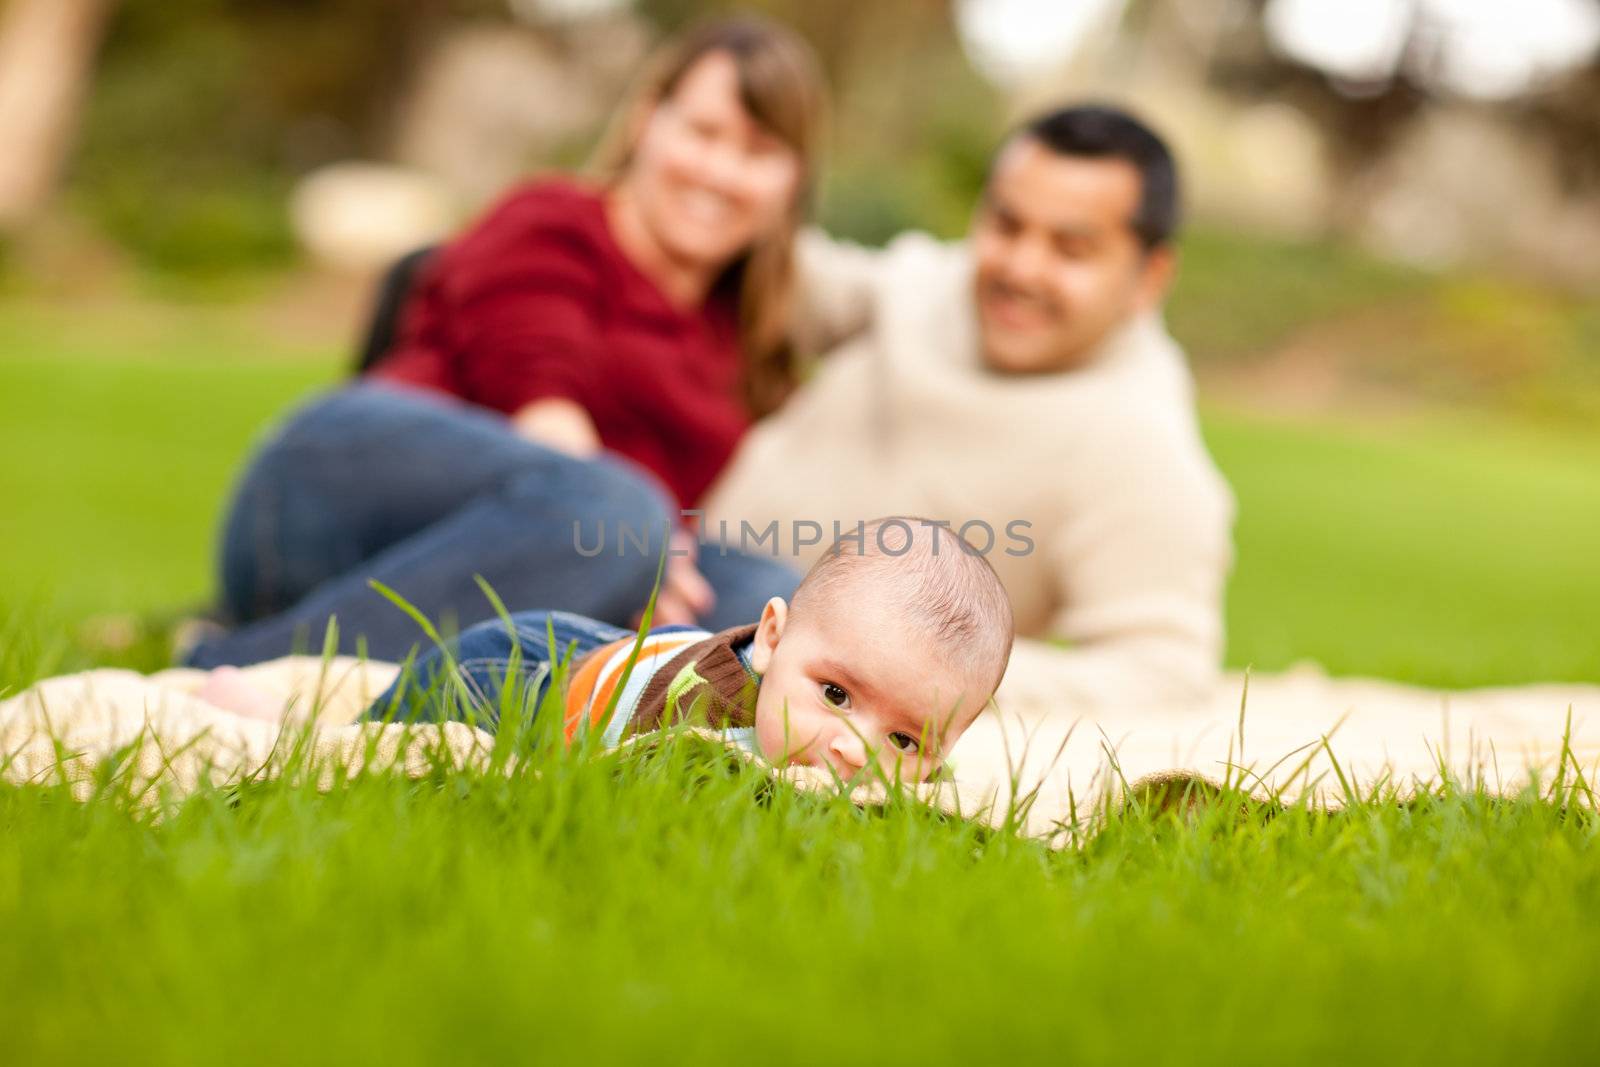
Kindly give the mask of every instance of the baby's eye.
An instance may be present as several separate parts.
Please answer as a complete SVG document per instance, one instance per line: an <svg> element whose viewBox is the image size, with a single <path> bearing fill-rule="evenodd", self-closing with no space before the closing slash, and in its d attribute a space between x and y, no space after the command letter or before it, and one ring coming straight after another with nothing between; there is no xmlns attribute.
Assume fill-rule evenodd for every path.
<svg viewBox="0 0 1600 1067"><path fill-rule="evenodd" d="M825 700L830 704L836 707L843 708L848 704L849 698L848 693L839 685L830 682L822 684L822 692Z"/></svg>
<svg viewBox="0 0 1600 1067"><path fill-rule="evenodd" d="M918 752L921 748L919 739L903 731L894 731L887 736L891 745L900 752L910 754Z"/></svg>

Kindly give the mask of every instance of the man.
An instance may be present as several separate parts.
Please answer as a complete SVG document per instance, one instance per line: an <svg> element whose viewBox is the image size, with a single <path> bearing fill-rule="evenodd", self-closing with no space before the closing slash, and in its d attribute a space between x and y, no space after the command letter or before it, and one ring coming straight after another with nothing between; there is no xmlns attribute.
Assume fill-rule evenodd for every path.
<svg viewBox="0 0 1600 1067"><path fill-rule="evenodd" d="M1222 597L1231 555L1232 498L1198 435L1190 373L1159 315L1174 270L1177 181L1172 157L1158 137L1129 115L1103 106L1055 110L1020 128L999 149L966 243L946 245L913 233L877 252L808 235L800 253L799 329L808 350L827 353L817 372L783 410L756 428L706 500L707 532L725 530L734 544L778 531L778 551L808 561L861 520L889 512L946 519L988 556L1012 598L1019 633L1057 640L1063 651L1020 642L1013 681L1001 694L1077 706L1196 698L1216 681L1223 639Z"/></svg>

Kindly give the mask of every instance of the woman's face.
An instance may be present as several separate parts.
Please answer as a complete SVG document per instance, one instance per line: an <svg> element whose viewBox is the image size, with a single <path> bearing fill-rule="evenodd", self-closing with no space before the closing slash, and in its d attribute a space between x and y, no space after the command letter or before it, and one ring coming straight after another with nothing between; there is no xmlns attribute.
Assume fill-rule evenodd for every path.
<svg viewBox="0 0 1600 1067"><path fill-rule="evenodd" d="M642 221L665 252L675 260L716 269L728 264L782 224L798 191L801 168L798 153L750 116L740 100L738 71L733 57L719 51L702 56L681 78L673 94L654 106L645 120L625 180L638 205Z"/></svg>

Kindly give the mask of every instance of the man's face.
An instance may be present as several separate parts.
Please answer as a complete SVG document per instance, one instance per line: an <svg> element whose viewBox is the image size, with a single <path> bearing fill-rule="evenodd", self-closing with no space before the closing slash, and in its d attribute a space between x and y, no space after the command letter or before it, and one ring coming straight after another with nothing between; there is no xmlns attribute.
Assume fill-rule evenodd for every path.
<svg viewBox="0 0 1600 1067"><path fill-rule="evenodd" d="M1072 369L1085 363L1106 335L1136 313L1158 306L1170 279L1174 257L1167 247L1145 252L1131 226L1142 191L1141 177L1133 164L1121 159L1093 159L1058 155L1035 140L1022 135L1001 150L974 220L970 239L976 266L976 297L984 360L994 370L1012 373L1045 373Z"/></svg>

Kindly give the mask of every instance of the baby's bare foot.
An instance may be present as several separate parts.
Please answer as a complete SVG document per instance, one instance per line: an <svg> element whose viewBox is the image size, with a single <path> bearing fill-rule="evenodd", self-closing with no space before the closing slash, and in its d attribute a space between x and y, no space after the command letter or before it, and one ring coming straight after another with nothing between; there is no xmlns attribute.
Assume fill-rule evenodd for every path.
<svg viewBox="0 0 1600 1067"><path fill-rule="evenodd" d="M236 667L222 666L210 671L205 682L195 695L202 701L245 717L273 722L281 721L283 714L282 704L267 693L251 684Z"/></svg>

